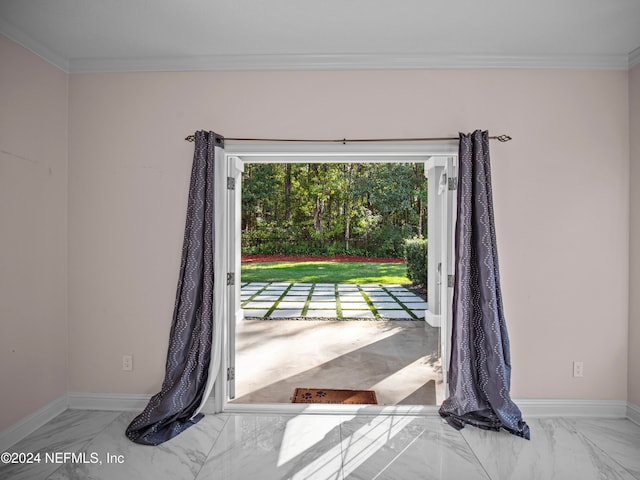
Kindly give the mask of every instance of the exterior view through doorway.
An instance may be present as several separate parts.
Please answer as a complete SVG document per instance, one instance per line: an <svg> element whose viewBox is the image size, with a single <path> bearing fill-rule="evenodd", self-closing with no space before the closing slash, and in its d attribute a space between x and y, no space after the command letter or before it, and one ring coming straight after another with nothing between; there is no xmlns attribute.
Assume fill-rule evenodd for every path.
<svg viewBox="0 0 640 480"><path fill-rule="evenodd" d="M297 411L310 405L290 404L295 388L375 390L378 401L378 408L403 412L421 410L434 411L447 394L445 379L450 337L449 314L451 290L448 286L451 258L456 145L377 146L359 150L351 146L298 146L293 150L286 146L242 146L242 151L227 147L228 173L229 319L225 334L224 369L227 382L216 382L216 397L222 393L222 411L264 410ZM329 259L305 256L297 262L289 255L278 259L289 261L276 264L262 263L262 271L245 262L245 278L242 273L242 211L243 171L257 165L284 165L288 173L293 165L302 165L315 172L329 164L339 164L344 171L363 170L357 166L386 165L392 170L400 165L409 165L428 179L428 200L421 230L429 233L428 270L424 288L409 284L402 275L394 277L392 270L405 267L398 260L401 246L394 246L393 259L367 254L371 250L357 245L356 237L344 238L348 251L365 255L346 257L334 256ZM245 239L245 252L256 254L270 249L250 242ZM245 261L253 262L269 258L245 255ZM311 405L318 411L336 406ZM282 251L295 252L292 244Z"/></svg>

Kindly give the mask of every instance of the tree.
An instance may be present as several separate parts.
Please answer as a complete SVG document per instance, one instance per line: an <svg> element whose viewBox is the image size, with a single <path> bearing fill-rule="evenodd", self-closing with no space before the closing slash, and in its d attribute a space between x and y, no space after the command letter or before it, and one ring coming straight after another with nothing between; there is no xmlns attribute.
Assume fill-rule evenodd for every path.
<svg viewBox="0 0 640 480"><path fill-rule="evenodd" d="M423 234L425 223L423 219L426 201L426 182L421 165L394 163L326 163L288 164L246 164L242 196L242 226L247 238L281 239L279 248L293 250L308 250L311 241L327 250L385 255L400 254L397 247L404 238Z"/></svg>

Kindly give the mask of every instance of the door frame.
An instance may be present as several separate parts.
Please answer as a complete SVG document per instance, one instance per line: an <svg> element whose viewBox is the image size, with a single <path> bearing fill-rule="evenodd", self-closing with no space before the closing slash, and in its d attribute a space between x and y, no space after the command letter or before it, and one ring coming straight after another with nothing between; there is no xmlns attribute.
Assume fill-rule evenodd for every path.
<svg viewBox="0 0 640 480"><path fill-rule="evenodd" d="M242 173L244 169L244 163L386 163L397 162L426 164L433 157L442 157L455 164L458 154L458 142L448 141L435 143L396 144L387 143L361 144L275 144L227 144L220 174L216 180L216 189L227 189L231 182L235 188L228 190L225 204L220 206L226 210L226 224L228 233L220 251L224 258L220 259L235 276L235 282L227 287L227 292L222 300L227 304L226 319L223 323L222 359L214 388L214 399L215 412L292 414L307 413L330 414L368 414L437 415L439 406L405 405L386 406L366 405L281 404L230 404L229 394L235 390L235 326L242 318L243 312L240 306L240 270L241 262L240 233ZM451 341L450 313L452 289L446 288L444 292L449 309L441 317L441 345ZM442 365L448 364L450 348L441 349ZM445 286L449 270L443 269L441 273ZM448 392L447 379L443 374L444 391ZM452 232L455 225L449 225ZM444 265L451 264L447 260Z"/></svg>

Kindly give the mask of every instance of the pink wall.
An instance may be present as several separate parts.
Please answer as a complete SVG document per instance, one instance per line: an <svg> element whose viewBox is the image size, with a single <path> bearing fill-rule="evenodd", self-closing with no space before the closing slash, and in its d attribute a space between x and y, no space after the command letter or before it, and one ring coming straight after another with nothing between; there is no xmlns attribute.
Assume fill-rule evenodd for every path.
<svg viewBox="0 0 640 480"><path fill-rule="evenodd" d="M225 136L322 137L379 137L446 136L479 128L514 136L509 144L492 144L492 153L498 237L506 313L512 342L513 397L627 400L628 321L629 159L628 73L624 71L496 70L474 71L436 71L75 74L70 76L69 237L69 364L71 392L155 393L161 384L179 261L188 179L193 147L182 138L198 129L212 129ZM135 371L122 373L119 362L125 352L135 356ZM572 359L585 362L585 378L572 378Z"/></svg>
<svg viewBox="0 0 640 480"><path fill-rule="evenodd" d="M640 66L637 66L630 71L629 83L630 101L630 156L631 160L630 179L631 190L630 195L630 281L629 352L628 401L640 409L640 272Z"/></svg>
<svg viewBox="0 0 640 480"><path fill-rule="evenodd" d="M67 138L68 75L0 35L0 162L0 431L67 392L67 352L68 348L67 303Z"/></svg>
<svg viewBox="0 0 640 480"><path fill-rule="evenodd" d="M514 136L509 144L492 144L494 191L506 313L512 341L513 395L517 398L623 399L640 406L640 297L634 294L640 281L640 220L640 66L630 71L491 70L479 71L303 72L84 74L67 75L0 35L0 249L0 385L0 431L67 392L155 393L162 379L181 246L192 145L182 139L199 128L213 129L226 136L346 137L450 135L479 128ZM120 362L123 353L135 355L135 371L122 373ZM585 362L585 378L571 378L571 360Z"/></svg>

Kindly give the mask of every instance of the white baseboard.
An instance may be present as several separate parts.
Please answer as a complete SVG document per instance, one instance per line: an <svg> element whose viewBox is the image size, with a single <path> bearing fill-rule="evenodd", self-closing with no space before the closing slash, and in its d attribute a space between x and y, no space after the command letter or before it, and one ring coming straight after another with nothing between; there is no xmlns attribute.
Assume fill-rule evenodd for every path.
<svg viewBox="0 0 640 480"><path fill-rule="evenodd" d="M640 425L640 407L630 403L628 403L627 408L627 412L626 417L633 422L639 425Z"/></svg>
<svg viewBox="0 0 640 480"><path fill-rule="evenodd" d="M68 395L70 409L91 410L122 411L130 411L143 410L152 396L148 394L124 394L94 393L70 392Z"/></svg>
<svg viewBox="0 0 640 480"><path fill-rule="evenodd" d="M50 402L35 412L25 417L21 420L6 429L0 433L0 453L5 451L36 430L63 412L68 409L68 402L67 395L63 395L57 399Z"/></svg>
<svg viewBox="0 0 640 480"><path fill-rule="evenodd" d="M588 417L625 418L627 415L627 402L623 401L607 400L589 400L567 399L514 399L526 420L526 417Z"/></svg>
<svg viewBox="0 0 640 480"><path fill-rule="evenodd" d="M146 406L152 395L148 394L121 394L99 393L88 393L74 392L68 394L68 400L69 408L73 409L92 410L127 411L142 411ZM210 414L215 412L213 396L207 400L202 412Z"/></svg>

